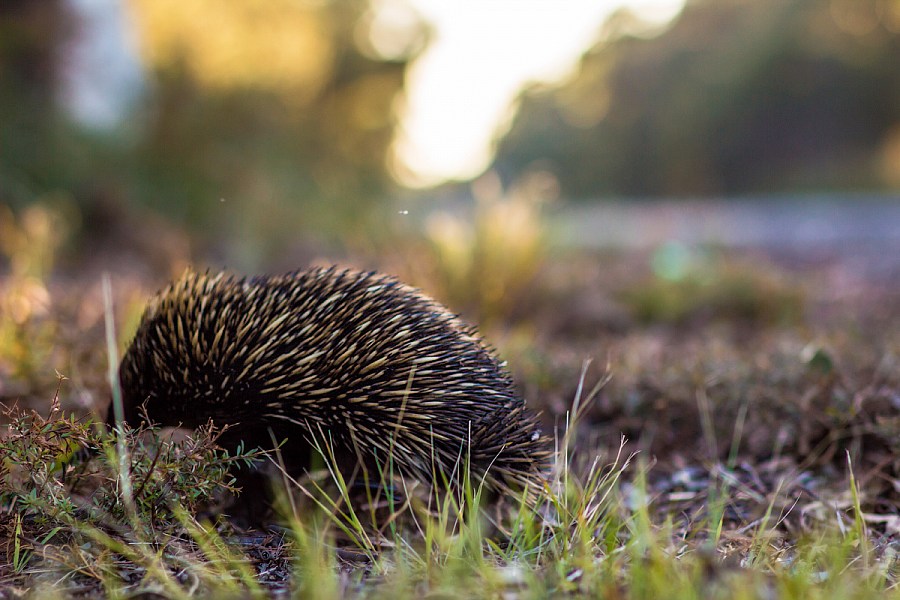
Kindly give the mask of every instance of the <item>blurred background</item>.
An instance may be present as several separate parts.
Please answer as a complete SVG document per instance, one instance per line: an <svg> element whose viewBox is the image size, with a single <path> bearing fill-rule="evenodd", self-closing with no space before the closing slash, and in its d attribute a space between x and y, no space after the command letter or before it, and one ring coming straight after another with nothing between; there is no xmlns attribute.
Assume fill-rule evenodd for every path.
<svg viewBox="0 0 900 600"><path fill-rule="evenodd" d="M333 262L395 273L477 322L512 364L526 392L552 415L564 410L584 358L618 352L622 397L634 407L639 366L665 362L666 340L682 339L683 327L729 322L730 340L784 326L800 327L787 352L796 357L832 313L895 324L900 258L900 0L876 0L82 0L3 0L0 17L0 398L45 397L55 369L70 379L68 396L86 407L104 404L101 273L111 273L120 342L124 344L148 295L189 264L248 273L286 270Z"/></svg>
<svg viewBox="0 0 900 600"><path fill-rule="evenodd" d="M10 405L50 414L55 396L67 415L105 417L111 399L110 371L130 341L149 297L188 266L254 274L329 264L388 272L430 294L474 324L507 364L520 392L552 438L569 423L575 468L591 477L619 451L620 438L652 470L626 502L658 498L659 519L680 540L702 540L673 522L717 523L727 545L754 553L758 539L788 556L793 544L760 535L771 514L792 536L810 530L802 523L867 523L876 548L896 541L900 464L900 0L1 0L0 5L0 437L9 434Z"/></svg>
<svg viewBox="0 0 900 600"><path fill-rule="evenodd" d="M153 227L189 233L191 251L238 268L257 268L304 245L365 245L398 227L412 227L437 198L467 204L475 195L466 181L486 177L483 193L505 194L514 188L583 208L605 202L655 198L839 197L895 194L900 186L900 4L895 0L663 0L442 2L438 0L307 0L170 2L163 0L9 0L0 7L0 198L13 212L41 202L64 212L69 235L95 248L106 237L139 238Z"/></svg>

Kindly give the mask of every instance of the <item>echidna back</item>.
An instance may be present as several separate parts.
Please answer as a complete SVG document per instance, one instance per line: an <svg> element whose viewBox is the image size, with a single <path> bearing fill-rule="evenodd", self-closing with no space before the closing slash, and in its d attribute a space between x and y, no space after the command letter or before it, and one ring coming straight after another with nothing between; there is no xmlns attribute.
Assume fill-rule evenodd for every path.
<svg viewBox="0 0 900 600"><path fill-rule="evenodd" d="M218 425L233 425L233 435L247 435L246 444L270 446L259 434L269 428L293 439L319 437L383 462L389 453L399 471L430 481L436 471L450 475L463 459L471 462L473 473L495 488L521 487L539 478L546 458L540 433L502 364L469 327L433 300L391 278L382 275L330 268L246 280L227 275L189 272L159 293L150 303L120 367L126 420L134 422L143 403L151 420L163 425L199 426L211 419Z"/></svg>

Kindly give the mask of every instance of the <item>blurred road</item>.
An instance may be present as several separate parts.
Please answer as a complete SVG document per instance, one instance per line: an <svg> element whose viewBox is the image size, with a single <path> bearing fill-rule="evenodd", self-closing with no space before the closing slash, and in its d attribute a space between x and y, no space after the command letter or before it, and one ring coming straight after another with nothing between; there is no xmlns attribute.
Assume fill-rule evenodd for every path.
<svg viewBox="0 0 900 600"><path fill-rule="evenodd" d="M803 248L863 243L900 242L900 195L894 198L868 199L812 199L737 199L725 201L640 201L569 205L559 211L553 220L562 241L575 246L602 248L608 247L635 248L651 247L675 240L689 245L712 244L728 246L765 246L775 248Z"/></svg>
<svg viewBox="0 0 900 600"><path fill-rule="evenodd" d="M567 204L549 217L555 239L565 246L601 249L648 249L667 243L678 242L687 246L714 245L732 248L758 248L789 255L856 255L877 257L882 268L892 271L900 269L900 195L893 197L811 197L686 201L666 200L658 201L607 202L592 204Z"/></svg>

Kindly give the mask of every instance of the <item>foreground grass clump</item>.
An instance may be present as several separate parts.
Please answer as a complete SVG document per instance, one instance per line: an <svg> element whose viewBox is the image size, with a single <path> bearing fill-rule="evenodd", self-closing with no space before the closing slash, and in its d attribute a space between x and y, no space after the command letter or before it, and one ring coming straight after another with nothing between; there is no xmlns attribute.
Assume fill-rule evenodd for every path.
<svg viewBox="0 0 900 600"><path fill-rule="evenodd" d="M206 426L192 436L176 441L153 427L130 429L111 434L96 423L63 414L55 397L48 416L7 407L2 416L9 423L0 437L0 584L26 589L40 584L123 590L135 582L162 590L180 590L188 579L217 588L238 585L235 577L212 572L198 557L210 554L205 546L231 557L227 548L215 544L215 530L200 526L196 519L225 493L234 492L233 466L258 461L260 452L239 449L232 455L215 445L221 432ZM117 435L122 437L128 450L124 456L117 454ZM247 580L256 585L255 577Z"/></svg>
<svg viewBox="0 0 900 600"><path fill-rule="evenodd" d="M671 507L675 494L654 482L654 469L623 454L595 456L575 436L589 402L576 400L558 441L555 466L544 487L530 499L508 498L486 504L479 482L470 480L463 467L450 493L437 493L391 477L390 460L360 494L330 463L331 451L324 441L318 444L326 468L297 482L284 475L281 499L285 536L237 535L224 519L209 523L198 515L212 512L217 490L233 487L230 467L262 457L241 451L232 456L215 446L217 433L209 427L177 442L153 429L108 434L90 423L65 416L55 402L47 418L33 412L7 411L10 423L0 443L0 587L21 592L108 595L159 594L164 597L258 597L290 591L298 597L542 597L559 594L632 598L900 598L893 538L866 522L855 477L848 467L847 504L819 498L833 508L831 516L798 533L785 529L788 513L811 508L808 498L785 508L780 488L755 499L762 517L735 527L723 516L735 504L748 502L747 488L734 476L715 470L703 483L702 505ZM124 461L115 448L120 441L128 449ZM270 576L292 566L276 583ZM593 398L605 380L585 397ZM682 519L687 511L698 518Z"/></svg>

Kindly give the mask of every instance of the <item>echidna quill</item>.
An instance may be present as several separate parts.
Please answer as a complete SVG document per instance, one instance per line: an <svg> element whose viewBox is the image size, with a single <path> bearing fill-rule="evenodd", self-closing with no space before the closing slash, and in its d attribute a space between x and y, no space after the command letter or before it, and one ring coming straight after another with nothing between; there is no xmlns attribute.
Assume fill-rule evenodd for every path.
<svg viewBox="0 0 900 600"><path fill-rule="evenodd" d="M302 464L310 456L310 439L325 439L346 455L385 466L390 454L394 470L429 483L442 476L449 480L467 463L473 484L483 481L493 491L521 490L539 482L547 465L546 443L505 368L473 330L441 305L414 289L385 275L332 268L316 268L280 276L237 278L233 275L188 272L156 295L148 305L135 336L119 367L125 420L135 424L143 404L151 421L166 426L196 427L209 421L231 427L230 435L250 446L271 446L271 434L290 439L292 452L305 455L293 464Z"/></svg>

